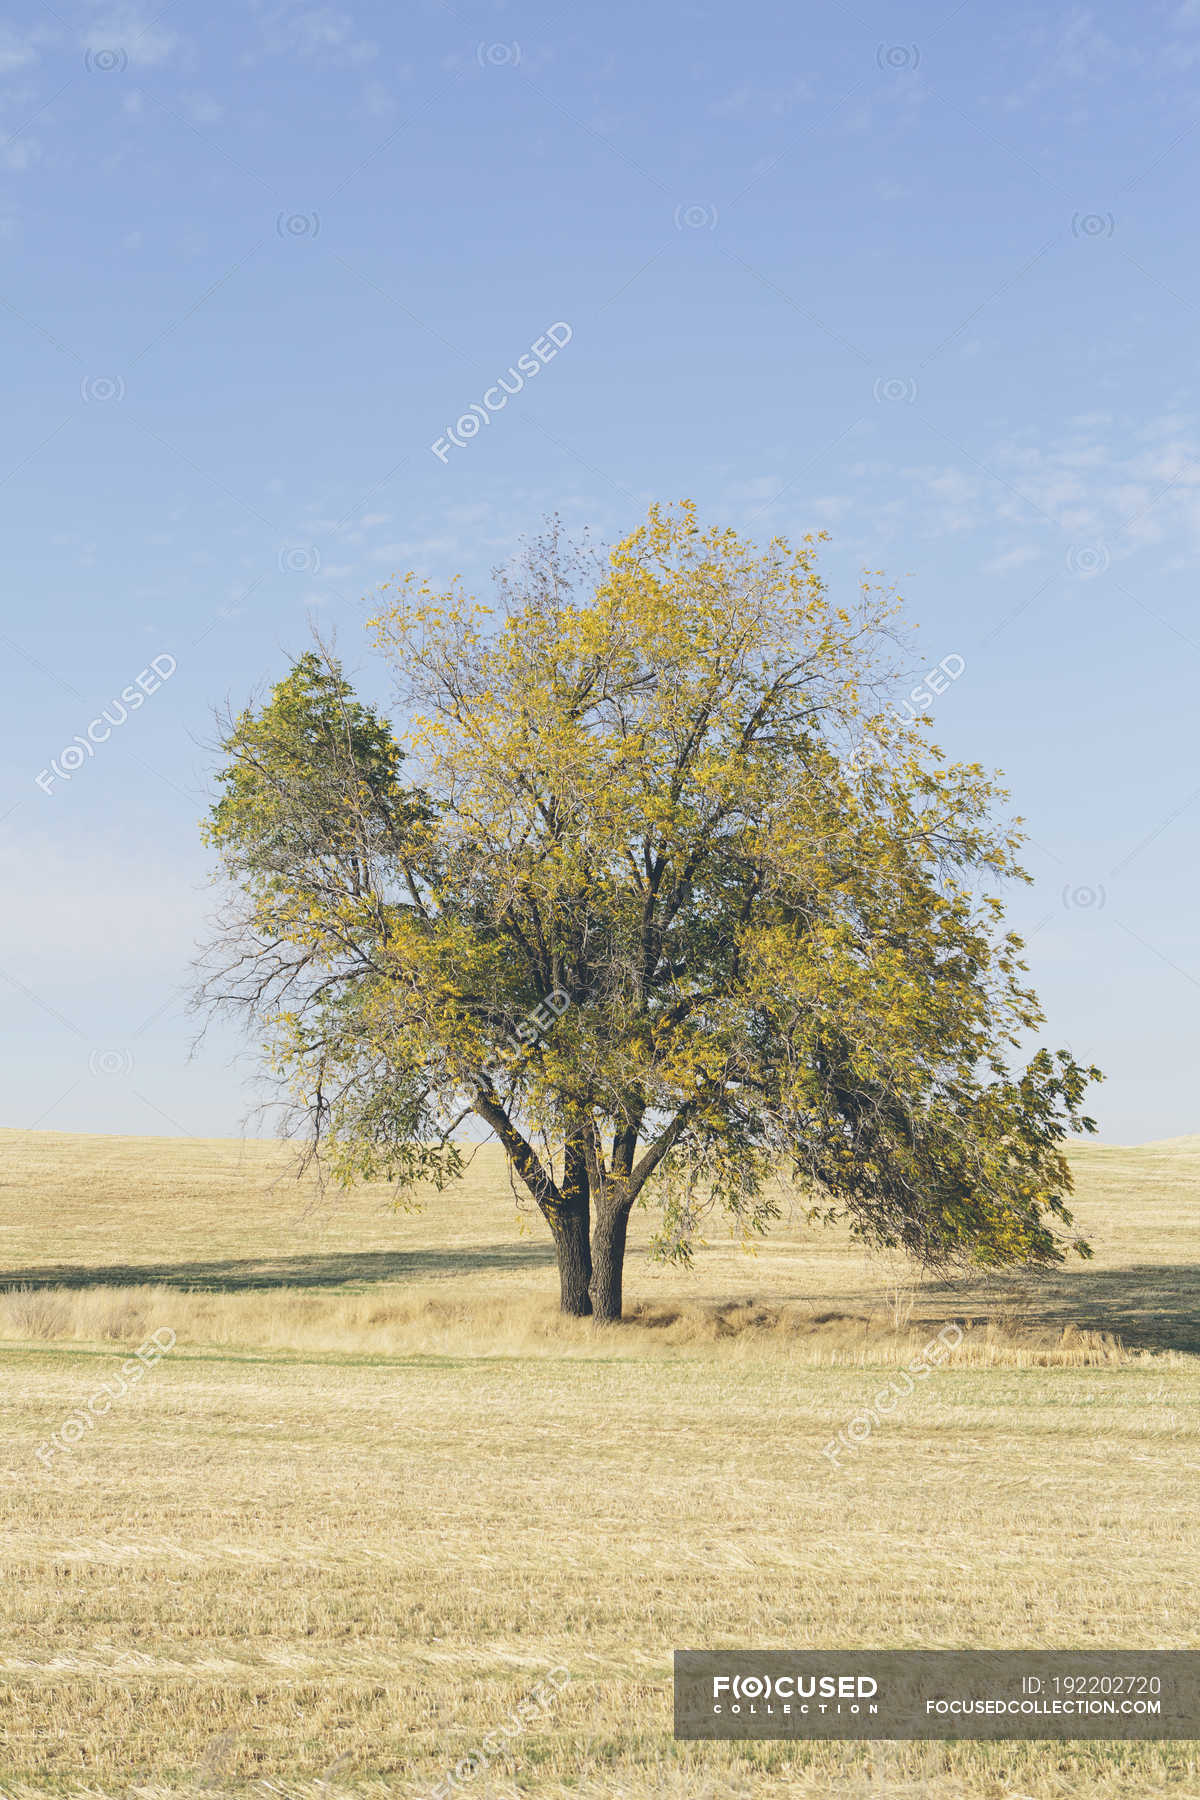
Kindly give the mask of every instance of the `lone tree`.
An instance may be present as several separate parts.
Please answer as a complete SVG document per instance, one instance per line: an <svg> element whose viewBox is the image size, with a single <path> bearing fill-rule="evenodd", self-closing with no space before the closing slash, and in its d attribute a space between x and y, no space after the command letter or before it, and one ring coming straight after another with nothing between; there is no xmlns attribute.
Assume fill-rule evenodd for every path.
<svg viewBox="0 0 1200 1800"><path fill-rule="evenodd" d="M226 722L221 793L207 828L230 880L231 911L213 948L205 999L241 1010L262 1039L310 1149L338 1178L450 1184L464 1165L456 1133L472 1113L496 1136L554 1236L565 1313L619 1319L627 1226L634 1202L658 1202L657 1254L686 1261L701 1217L716 1207L744 1235L765 1231L786 1186L875 1246L899 1246L931 1266L1061 1262L1071 1177L1062 1146L1069 1131L1096 1129L1079 1108L1094 1070L1043 1048L1016 1074L1012 1054L1043 1018L992 886L1016 876L1020 832L993 817L1005 796L978 764L952 766L893 705L896 597L867 581L852 608L834 605L816 571L817 539L753 546L729 530L703 530L689 504L650 515L605 561L563 547L554 529L499 581L496 610L405 577L370 625L399 676L404 732L359 700L328 651L304 654L263 705Z"/></svg>

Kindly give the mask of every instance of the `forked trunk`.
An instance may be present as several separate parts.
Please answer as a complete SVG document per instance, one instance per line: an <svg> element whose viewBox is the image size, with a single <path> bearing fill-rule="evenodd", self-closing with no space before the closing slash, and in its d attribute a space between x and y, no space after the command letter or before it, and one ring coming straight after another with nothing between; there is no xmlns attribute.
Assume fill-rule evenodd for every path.
<svg viewBox="0 0 1200 1800"><path fill-rule="evenodd" d="M590 1290L592 1312L598 1323L618 1322L622 1315L622 1277L629 1209L627 1204L615 1205L597 1207L591 1250L592 1273Z"/></svg>

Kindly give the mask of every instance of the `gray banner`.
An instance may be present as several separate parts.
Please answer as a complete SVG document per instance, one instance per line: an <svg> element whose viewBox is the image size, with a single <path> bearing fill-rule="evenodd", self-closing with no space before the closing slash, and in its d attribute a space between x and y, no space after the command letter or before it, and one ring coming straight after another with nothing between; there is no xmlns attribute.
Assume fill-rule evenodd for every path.
<svg viewBox="0 0 1200 1800"><path fill-rule="evenodd" d="M1151 1739L1200 1738L1200 1651L808 1651L676 1651L674 1662L675 1737L688 1739L831 1738L949 1739Z"/></svg>

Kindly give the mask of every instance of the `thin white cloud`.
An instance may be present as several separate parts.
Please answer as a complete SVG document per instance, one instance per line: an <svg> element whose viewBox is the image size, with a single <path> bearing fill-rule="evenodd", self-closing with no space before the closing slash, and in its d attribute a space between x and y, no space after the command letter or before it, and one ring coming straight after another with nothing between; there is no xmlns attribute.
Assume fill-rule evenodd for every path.
<svg viewBox="0 0 1200 1800"><path fill-rule="evenodd" d="M212 96L201 93L185 96L185 105L194 123L199 126L222 124L225 117L225 107Z"/></svg>
<svg viewBox="0 0 1200 1800"><path fill-rule="evenodd" d="M0 76L7 75L32 65L38 60L41 48L47 40L47 32L36 30L20 31L10 24L4 22L0 27Z"/></svg>
<svg viewBox="0 0 1200 1800"><path fill-rule="evenodd" d="M1025 430L990 442L972 440L962 460L898 464L882 457L856 458L830 471L841 491L819 497L781 475L770 494L771 478L746 479L724 490L728 505L755 507L757 524L836 524L838 539L874 546L871 555L943 538L977 536L982 569L998 574L1047 554L1062 561L1085 550L1082 569L1115 564L1145 549L1161 549L1164 569L1200 552L1200 422L1166 410L1142 422L1101 413L1083 415L1054 435Z"/></svg>
<svg viewBox="0 0 1200 1800"><path fill-rule="evenodd" d="M1117 43L1089 9L1076 6L1063 18L1021 32L1020 41L1028 53L1031 75L1021 86L1002 97L1001 104L1009 111L1019 110L1064 87L1084 91L1100 86L1120 74L1126 77L1145 60L1141 51L1135 46ZM1075 112L1076 121L1087 118L1086 112Z"/></svg>
<svg viewBox="0 0 1200 1800"><path fill-rule="evenodd" d="M806 78L798 78L783 86L773 87L760 84L742 83L708 107L709 116L717 118L758 120L767 117L786 116L797 107L812 100L815 90L812 81Z"/></svg>
<svg viewBox="0 0 1200 1800"><path fill-rule="evenodd" d="M268 54L294 56L309 61L328 62L343 66L360 66L370 62L378 55L378 45L360 32L351 14L337 7L307 5L301 0L282 0L279 4L255 7L260 17L264 48Z"/></svg>
<svg viewBox="0 0 1200 1800"><path fill-rule="evenodd" d="M1039 559L1044 553L1044 549L1031 545L1018 545L994 557L982 565L982 572L989 574L1000 574Z"/></svg>
<svg viewBox="0 0 1200 1800"><path fill-rule="evenodd" d="M180 39L160 24L154 12L132 4L103 7L95 12L82 31L79 43L87 56L94 57L110 54L124 58L129 66L143 68L158 66L168 60L178 47Z"/></svg>
<svg viewBox="0 0 1200 1800"><path fill-rule="evenodd" d="M40 143L35 139L21 138L0 148L0 168L13 173L23 172L34 165L40 157Z"/></svg>

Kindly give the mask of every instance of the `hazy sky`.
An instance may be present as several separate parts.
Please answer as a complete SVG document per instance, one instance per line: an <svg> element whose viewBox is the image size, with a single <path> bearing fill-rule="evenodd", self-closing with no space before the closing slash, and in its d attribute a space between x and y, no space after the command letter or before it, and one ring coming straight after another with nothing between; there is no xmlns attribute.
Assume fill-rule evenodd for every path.
<svg viewBox="0 0 1200 1800"><path fill-rule="evenodd" d="M937 738L951 753L1003 768L1032 836L1036 887L1011 896L1050 1021L1046 1037L1110 1072L1096 1103L1106 1139L1130 1142L1200 1130L1197 1090L1197 565L1200 477L1195 201L1200 128L1200 6L721 5L89 6L21 6L0 31L0 309L5 385L0 468L6 569L3 830L4 1125L170 1135L236 1133L248 1098L226 1039L188 1061L187 965L210 902L197 827L211 770L209 709L277 677L317 616L373 694L362 603L398 568L481 580L550 509L608 539L636 523L650 499L696 498L705 517L760 534L828 529L828 578L850 594L864 565L900 583L929 664L953 654L966 668L938 705ZM497 411L495 382L554 324L564 347ZM143 702L100 743L87 742L89 722L131 685Z"/></svg>

